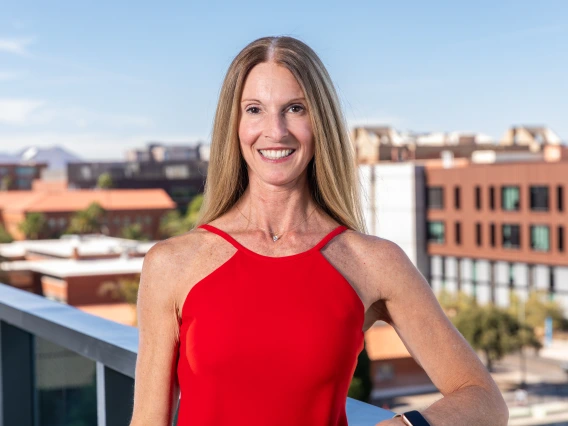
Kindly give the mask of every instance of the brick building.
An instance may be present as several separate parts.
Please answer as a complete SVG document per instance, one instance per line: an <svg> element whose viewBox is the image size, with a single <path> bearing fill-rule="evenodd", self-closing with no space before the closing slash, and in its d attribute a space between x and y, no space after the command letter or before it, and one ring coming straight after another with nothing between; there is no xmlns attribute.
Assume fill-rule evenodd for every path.
<svg viewBox="0 0 568 426"><path fill-rule="evenodd" d="M162 216L177 206L163 189L114 190L69 190L55 189L53 190L41 190L0 192L0 223L17 240L25 239L23 234L18 227L28 214L36 212L44 215L47 221L47 225L40 237L45 238L58 236L66 230L72 217L76 212L86 209L91 203L96 202L106 211L102 221L104 234L112 236L120 236L122 229L126 226L136 223L141 225L143 233L151 239L159 239L159 224Z"/></svg>

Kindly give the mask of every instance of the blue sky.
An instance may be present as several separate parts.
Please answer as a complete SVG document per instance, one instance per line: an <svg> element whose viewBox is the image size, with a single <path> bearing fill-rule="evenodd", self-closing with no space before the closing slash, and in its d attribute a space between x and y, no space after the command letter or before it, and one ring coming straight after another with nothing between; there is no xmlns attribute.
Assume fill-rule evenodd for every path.
<svg viewBox="0 0 568 426"><path fill-rule="evenodd" d="M95 159L121 159L125 149L143 145L149 140L176 142L203 140L208 141L217 98L224 73L233 57L249 42L264 35L292 35L306 42L321 56L337 86L349 124L382 124L413 131L476 131L498 138L513 124L545 124L558 133L564 141L568 140L568 3L564 1L384 1L305 1L269 2L202 1L170 2L124 1L52 1L2 0L0 17L0 152L12 152L30 144L45 146L60 144L84 157Z"/></svg>

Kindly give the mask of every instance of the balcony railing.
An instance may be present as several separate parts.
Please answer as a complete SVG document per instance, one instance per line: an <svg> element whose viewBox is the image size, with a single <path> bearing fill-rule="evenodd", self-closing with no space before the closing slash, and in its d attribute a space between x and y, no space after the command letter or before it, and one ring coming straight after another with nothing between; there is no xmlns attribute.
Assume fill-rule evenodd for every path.
<svg viewBox="0 0 568 426"><path fill-rule="evenodd" d="M40 426L44 425L87 426L124 426L129 424L132 409L135 366L138 343L138 332L136 328L123 325L85 313L72 307L0 283L0 426ZM373 426L381 420L392 417L392 412L348 398L346 404L349 426Z"/></svg>

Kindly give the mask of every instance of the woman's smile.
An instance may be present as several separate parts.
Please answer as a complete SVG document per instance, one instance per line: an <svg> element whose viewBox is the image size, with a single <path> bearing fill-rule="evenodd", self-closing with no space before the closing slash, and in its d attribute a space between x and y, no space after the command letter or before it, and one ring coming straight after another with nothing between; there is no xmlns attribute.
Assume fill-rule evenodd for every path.
<svg viewBox="0 0 568 426"><path fill-rule="evenodd" d="M290 159L296 151L295 149L258 149L261 158L265 161L273 163L281 163L286 161Z"/></svg>

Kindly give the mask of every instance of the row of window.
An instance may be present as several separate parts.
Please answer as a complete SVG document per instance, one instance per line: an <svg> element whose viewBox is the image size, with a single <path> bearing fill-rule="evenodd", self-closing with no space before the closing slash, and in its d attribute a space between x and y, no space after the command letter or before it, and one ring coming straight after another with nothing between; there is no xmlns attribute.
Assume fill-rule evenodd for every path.
<svg viewBox="0 0 568 426"><path fill-rule="evenodd" d="M14 170L16 175L19 176L30 176L32 177L36 175L36 169L35 167L27 166L21 166L14 168L3 166L4 167L0 167L0 175L5 175L10 174L12 170Z"/></svg>
<svg viewBox="0 0 568 426"><path fill-rule="evenodd" d="M549 211L550 200L549 187L544 185L533 185L528 188L529 205L531 211ZM501 209L505 211L516 211L520 210L520 186L500 186L500 201ZM427 205L429 209L444 209L444 187L438 186L428 187L427 194ZM557 184L556 189L557 210L560 212L564 211L564 187ZM488 206L490 210L496 210L496 189L493 185L488 187ZM475 209L481 210L483 203L482 190L481 186L475 186ZM461 207L461 188L458 186L454 186L454 208L458 211Z"/></svg>
<svg viewBox="0 0 568 426"><path fill-rule="evenodd" d="M547 225L530 225L529 229L531 249L535 251L550 251L550 227ZM517 224L501 224L501 247L506 248L518 249L521 245L521 226ZM429 221L427 225L427 238L429 242L440 243L445 243L445 223L442 221ZM556 226L557 237L556 239L558 252L564 252L565 248L565 230L563 225ZM475 235L476 245L479 247L483 246L482 223L475 223ZM492 248L497 246L496 225L492 223L489 226L490 241L489 244ZM461 230L461 222L455 222L454 227L455 244L459 245L462 243Z"/></svg>
<svg viewBox="0 0 568 426"><path fill-rule="evenodd" d="M126 226L132 223L138 223L143 224L150 225L152 221L152 217L150 215L146 215L142 216L138 215L134 217L126 216L114 216L112 223L117 226L123 225ZM63 217L57 218L50 217L47 222L49 228L54 229L58 228L61 229L65 228L68 223L68 219ZM106 224L107 222L104 217L101 223Z"/></svg>

